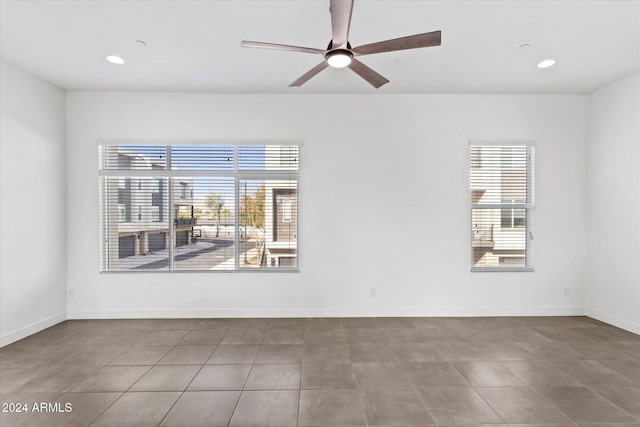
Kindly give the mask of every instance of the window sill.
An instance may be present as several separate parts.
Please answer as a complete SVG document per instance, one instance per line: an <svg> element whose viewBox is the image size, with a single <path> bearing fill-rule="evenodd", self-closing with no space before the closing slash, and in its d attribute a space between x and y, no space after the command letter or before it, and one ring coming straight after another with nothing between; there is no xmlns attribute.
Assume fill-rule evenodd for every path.
<svg viewBox="0 0 640 427"><path fill-rule="evenodd" d="M535 269L530 267L477 267L475 268L471 268L471 272L527 272L535 272Z"/></svg>
<svg viewBox="0 0 640 427"><path fill-rule="evenodd" d="M279 273L300 273L299 269L283 269L251 269L229 270L126 270L104 271L100 271L99 274L104 274L109 275L113 274L117 275L124 274L143 274L147 273L156 274L178 274L185 273L189 274L196 273L206 274L235 273L266 273L270 274Z"/></svg>

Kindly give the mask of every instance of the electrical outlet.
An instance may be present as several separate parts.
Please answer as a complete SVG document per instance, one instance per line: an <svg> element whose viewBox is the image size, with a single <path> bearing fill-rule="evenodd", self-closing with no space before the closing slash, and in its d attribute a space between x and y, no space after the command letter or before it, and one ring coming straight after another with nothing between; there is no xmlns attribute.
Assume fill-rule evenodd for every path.
<svg viewBox="0 0 640 427"><path fill-rule="evenodd" d="M370 291L370 296L371 298L375 298L377 296L377 292L376 288L371 288Z"/></svg>
<svg viewBox="0 0 640 427"><path fill-rule="evenodd" d="M570 294L569 288L564 288L563 293L564 296L569 296Z"/></svg>

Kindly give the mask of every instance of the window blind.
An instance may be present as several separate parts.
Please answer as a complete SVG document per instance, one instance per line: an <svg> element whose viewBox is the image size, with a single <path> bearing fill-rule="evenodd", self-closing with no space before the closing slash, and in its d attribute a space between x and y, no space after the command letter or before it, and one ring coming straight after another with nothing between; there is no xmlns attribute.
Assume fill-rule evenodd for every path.
<svg viewBox="0 0 640 427"><path fill-rule="evenodd" d="M101 145L99 151L101 202L102 258L101 271L195 271L294 270L298 268L297 236L298 232L298 199L299 147L295 145L270 145L179 145L165 146L123 145Z"/></svg>
<svg viewBox="0 0 640 427"><path fill-rule="evenodd" d="M109 146L101 146L100 153L101 170L122 170L126 171L141 170L165 170L166 166L167 150L165 146L137 145L131 145Z"/></svg>
<svg viewBox="0 0 640 427"><path fill-rule="evenodd" d="M530 145L470 145L471 246L473 271L533 270L533 263L534 165L534 147Z"/></svg>
<svg viewBox="0 0 640 427"><path fill-rule="evenodd" d="M234 146L171 146L171 170L204 170L213 171L224 170L229 171L234 169Z"/></svg>
<svg viewBox="0 0 640 427"><path fill-rule="evenodd" d="M269 145L265 146L251 145L245 145L238 148L239 169L244 170L298 170L298 155L299 147L288 145Z"/></svg>

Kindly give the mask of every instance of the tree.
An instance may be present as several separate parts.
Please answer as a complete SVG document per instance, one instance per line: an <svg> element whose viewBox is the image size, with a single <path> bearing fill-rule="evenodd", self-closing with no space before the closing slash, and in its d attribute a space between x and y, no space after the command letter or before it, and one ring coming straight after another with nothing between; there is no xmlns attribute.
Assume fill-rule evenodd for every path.
<svg viewBox="0 0 640 427"><path fill-rule="evenodd" d="M266 190L264 184L258 188L254 194L254 216L253 225L258 228L264 230L265 222L265 192Z"/></svg>
<svg viewBox="0 0 640 427"><path fill-rule="evenodd" d="M264 184L263 186L258 187L252 195L248 194L245 186L245 194L242 196L240 206L240 223L245 226L245 231L247 226L253 227L254 236L255 236L258 253L258 259L260 259L262 247L264 242L258 230L264 231L265 221L265 196L266 190ZM245 251L245 264L248 264L247 255Z"/></svg>
<svg viewBox="0 0 640 427"><path fill-rule="evenodd" d="M260 229L264 229L265 213L265 186L263 185L258 187L252 195L246 193L241 197L240 210L241 224L255 227Z"/></svg>
<svg viewBox="0 0 640 427"><path fill-rule="evenodd" d="M221 217L222 212L225 202L221 195L215 193L211 193L206 196L205 201L205 205L207 206L208 210L213 217L216 223L216 233L215 238L219 237Z"/></svg>

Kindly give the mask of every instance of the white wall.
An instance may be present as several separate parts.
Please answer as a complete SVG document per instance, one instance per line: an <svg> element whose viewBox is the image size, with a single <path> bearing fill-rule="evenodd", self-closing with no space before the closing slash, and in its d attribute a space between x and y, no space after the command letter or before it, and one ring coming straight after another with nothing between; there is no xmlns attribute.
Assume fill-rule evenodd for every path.
<svg viewBox="0 0 640 427"><path fill-rule="evenodd" d="M640 334L640 222L640 82L640 73L635 73L589 95L588 183L589 236L589 279L587 305L587 313L591 316Z"/></svg>
<svg viewBox="0 0 640 427"><path fill-rule="evenodd" d="M372 315L473 315L582 314L585 295L586 231L585 154L587 101L585 96L394 95L239 95L73 92L67 93L68 135L68 286L74 297L69 300L69 317ZM99 274L97 140L101 138L157 139L161 142L197 139L302 139L299 236L301 273L171 273ZM470 273L468 141L485 139L537 140L536 273ZM377 298L370 297L370 288L377 288Z"/></svg>
<svg viewBox="0 0 640 427"><path fill-rule="evenodd" d="M62 90L3 61L0 65L0 189L0 260L0 346L10 343L66 319L66 214L65 149L65 98Z"/></svg>

